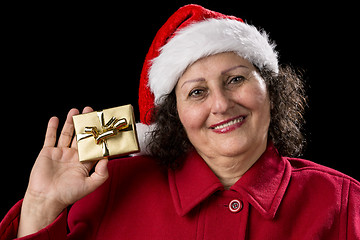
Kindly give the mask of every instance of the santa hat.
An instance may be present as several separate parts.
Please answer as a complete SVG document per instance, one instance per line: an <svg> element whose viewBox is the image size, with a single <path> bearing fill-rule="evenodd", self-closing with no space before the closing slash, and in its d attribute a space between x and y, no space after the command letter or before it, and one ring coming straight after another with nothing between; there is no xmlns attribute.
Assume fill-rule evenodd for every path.
<svg viewBox="0 0 360 240"><path fill-rule="evenodd" d="M184 72L188 66L202 58L219 53L226 52L233 52L249 61L261 70L265 68L278 74L278 66L277 53L274 49L276 45L269 41L267 34L263 31L258 31L254 26L244 23L242 19L233 16L229 16L213 11L204 8L198 5L191 4L181 8L173 14L157 33L153 41L145 60L141 75L139 90L139 100L140 120L142 124L137 124L140 147L145 150L147 143L147 136L146 132L150 131L153 126L152 117L154 107L163 101L162 97L170 93L176 85L178 80Z"/></svg>

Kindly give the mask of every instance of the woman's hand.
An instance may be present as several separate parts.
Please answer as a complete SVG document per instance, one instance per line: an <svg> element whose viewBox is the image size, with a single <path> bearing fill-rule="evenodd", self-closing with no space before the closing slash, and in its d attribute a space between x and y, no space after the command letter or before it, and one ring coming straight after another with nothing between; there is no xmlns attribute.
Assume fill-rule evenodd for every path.
<svg viewBox="0 0 360 240"><path fill-rule="evenodd" d="M36 232L50 224L65 208L93 191L108 179L107 160L103 159L98 162L93 173L89 175L90 171L96 162L89 162L83 163L79 162L77 148L76 139L73 139L74 127L72 117L80 112L76 109L71 109L68 114L56 147L56 134L59 123L58 117L52 117L49 121L43 148L39 154L31 173L29 182L22 206L18 236L21 237ZM85 113L93 111L90 107L86 107L82 113Z"/></svg>

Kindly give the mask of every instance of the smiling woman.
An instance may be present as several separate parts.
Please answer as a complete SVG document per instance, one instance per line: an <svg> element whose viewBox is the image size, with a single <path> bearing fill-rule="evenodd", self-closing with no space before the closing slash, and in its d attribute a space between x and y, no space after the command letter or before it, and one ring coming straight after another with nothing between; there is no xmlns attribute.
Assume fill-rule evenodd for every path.
<svg viewBox="0 0 360 240"><path fill-rule="evenodd" d="M232 185L247 171L266 149L268 128L270 121L270 102L265 82L257 72L256 68L248 61L233 53L221 53L198 60L190 66L180 78L175 89L177 104L177 108L180 120L190 141L196 150L213 170L219 178L223 179L222 175L231 175L227 172L220 173L218 169L225 171L230 168L232 173L236 172L237 177L230 182L225 184L228 188ZM203 81L188 81L195 78L205 79ZM201 92L193 95L194 90Z"/></svg>
<svg viewBox="0 0 360 240"><path fill-rule="evenodd" d="M23 201L19 201L0 224L0 240L6 240L27 235L26 239L248 239L360 239L360 183L346 175L315 163L294 157L301 152L304 140L301 131L306 97L301 79L291 68L279 66L275 46L265 33L235 17L221 14L196 5L187 5L175 12L158 32L148 52L141 76L139 92L139 103L141 122L137 124L138 136L145 154L108 161L104 158L98 162L79 162L76 140L72 140L74 129L72 116L80 112L74 109L70 111L57 142L56 134L59 121L56 117L50 119L44 145L34 165ZM92 112L91 108L87 106L82 112ZM68 216L66 209L72 205Z"/></svg>
<svg viewBox="0 0 360 240"><path fill-rule="evenodd" d="M253 122L254 116L250 110L249 103L253 109L255 104L262 110L263 115L255 115L258 120L256 125L252 124L253 132L245 132L251 136L261 137L263 141L271 140L278 150L280 154L294 157L300 155L306 142L301 132L302 127L305 121L303 117L306 104L306 97L303 83L300 77L292 68L287 66L279 68L279 73L275 74L268 70L260 70L248 61L233 53L222 53L201 59L189 67L187 69L171 93L163 96L164 100L155 108L154 122L157 122L151 136L153 140L149 144L149 151L160 159L163 164L175 168L179 167L182 155L194 146L189 141L192 136L199 139L201 135L195 133L189 136L189 132L184 130L186 125L193 125L199 122L203 113L212 119L220 118L208 124L208 128L215 133L226 133L238 129L244 124L243 130L246 126L246 122ZM240 151L239 144L230 143L225 144L227 137L223 136L225 140L220 140L212 146L205 144L200 144L211 149L216 149L223 145L229 152L232 146ZM216 107L220 110L225 107L225 116L216 113ZM219 138L208 137L214 141ZM245 140L239 135L239 139ZM183 117L181 121L179 115ZM254 149L259 146L254 145Z"/></svg>

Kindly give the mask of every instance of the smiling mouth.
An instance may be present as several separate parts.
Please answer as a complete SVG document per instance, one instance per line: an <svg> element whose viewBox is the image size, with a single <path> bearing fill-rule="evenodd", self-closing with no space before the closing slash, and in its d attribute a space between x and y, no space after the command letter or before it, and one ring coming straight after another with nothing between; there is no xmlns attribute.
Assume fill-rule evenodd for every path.
<svg viewBox="0 0 360 240"><path fill-rule="evenodd" d="M216 124L210 126L210 129L214 130L216 132L223 133L234 130L235 129L241 126L244 121L246 118L245 114L234 118L229 119Z"/></svg>

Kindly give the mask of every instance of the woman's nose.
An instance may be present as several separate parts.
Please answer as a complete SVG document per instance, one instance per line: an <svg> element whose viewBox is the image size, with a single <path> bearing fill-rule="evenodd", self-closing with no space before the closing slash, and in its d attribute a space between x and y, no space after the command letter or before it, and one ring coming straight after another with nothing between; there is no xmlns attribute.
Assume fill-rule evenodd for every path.
<svg viewBox="0 0 360 240"><path fill-rule="evenodd" d="M233 102L231 99L231 98L230 94L223 90L216 90L218 91L214 91L212 95L212 108L211 110L213 114L222 114L226 112L233 106Z"/></svg>

